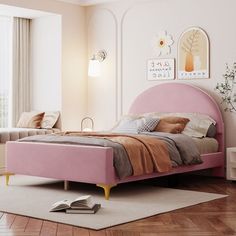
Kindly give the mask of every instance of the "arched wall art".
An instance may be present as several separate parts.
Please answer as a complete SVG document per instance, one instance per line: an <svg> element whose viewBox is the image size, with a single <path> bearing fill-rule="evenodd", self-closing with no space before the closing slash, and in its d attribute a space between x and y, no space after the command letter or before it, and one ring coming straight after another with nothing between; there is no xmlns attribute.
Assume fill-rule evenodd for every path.
<svg viewBox="0 0 236 236"><path fill-rule="evenodd" d="M207 35L201 28L197 27L191 27L182 33L179 39L178 46L178 79L194 79L209 78L209 40Z"/></svg>

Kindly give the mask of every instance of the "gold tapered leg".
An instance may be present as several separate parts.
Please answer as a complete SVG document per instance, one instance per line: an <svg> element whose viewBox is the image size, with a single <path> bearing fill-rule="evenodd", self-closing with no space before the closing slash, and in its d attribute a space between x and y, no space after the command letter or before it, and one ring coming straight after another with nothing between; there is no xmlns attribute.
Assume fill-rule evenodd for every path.
<svg viewBox="0 0 236 236"><path fill-rule="evenodd" d="M69 188L69 181L65 180L64 183L64 190L66 190L66 192Z"/></svg>
<svg viewBox="0 0 236 236"><path fill-rule="evenodd" d="M105 197L106 200L109 200L110 195L110 191L112 187L116 186L116 184L111 185L101 184L97 184L97 186L103 188L104 189Z"/></svg>
<svg viewBox="0 0 236 236"><path fill-rule="evenodd" d="M6 172L3 174L5 176L6 184L7 187L9 184L9 180L11 175L14 175L14 173Z"/></svg>

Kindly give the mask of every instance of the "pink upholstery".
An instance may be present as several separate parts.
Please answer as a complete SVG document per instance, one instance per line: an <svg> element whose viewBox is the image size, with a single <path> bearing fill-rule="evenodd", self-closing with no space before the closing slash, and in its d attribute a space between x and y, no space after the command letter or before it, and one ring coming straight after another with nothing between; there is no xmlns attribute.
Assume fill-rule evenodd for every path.
<svg viewBox="0 0 236 236"><path fill-rule="evenodd" d="M145 91L138 96L134 101L130 108L129 113L137 114L149 112L194 112L198 113L207 114L215 120L217 124L217 139L220 145L220 151L224 151L224 125L221 113L219 108L215 101L204 91L188 84L172 82L173 83L164 83L160 85L155 86Z"/></svg>
<svg viewBox="0 0 236 236"><path fill-rule="evenodd" d="M91 183L101 183L106 184L119 183L154 177L205 169L210 168L214 168L213 174L217 176L224 176L224 126L221 114L217 105L211 97L201 90L195 87L181 83L166 83L151 88L139 95L135 100L130 109L130 113L139 113L159 111L162 112L197 112L210 115L217 123L217 138L220 145L220 152L203 155L204 164L179 167L174 169L170 172L162 174L157 173L149 175L134 177L130 177L123 180L117 179L113 165L112 148L102 147L80 146L52 144L46 144L7 142L7 171L22 174L31 175Z"/></svg>
<svg viewBox="0 0 236 236"><path fill-rule="evenodd" d="M27 143L10 141L6 143L7 155L6 163L7 167L7 171L20 174L53 178L64 180L78 181L90 183L111 183L110 181L114 182L113 156L112 158L113 153L112 148L95 146L93 147L87 146L65 145L57 144Z"/></svg>

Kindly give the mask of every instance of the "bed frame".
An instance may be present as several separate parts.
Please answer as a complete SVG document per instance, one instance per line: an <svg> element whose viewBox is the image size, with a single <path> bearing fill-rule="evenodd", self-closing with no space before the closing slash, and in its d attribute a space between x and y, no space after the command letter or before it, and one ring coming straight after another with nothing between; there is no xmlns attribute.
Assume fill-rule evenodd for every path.
<svg viewBox="0 0 236 236"><path fill-rule="evenodd" d="M10 128L8 129L4 129L4 130L2 134L2 130L0 130L0 137L1 135L0 142L1 140L0 147L0 175L5 173L5 151L6 153L5 148L6 144L5 144L7 140L12 140L12 141L16 140L20 137L25 137L25 136L27 132L27 136L31 136L33 135L31 131L29 133L29 129L27 128L21 128L21 130L18 129L20 128ZM53 127L54 128L60 130L61 130L61 116L59 116L57 120L57 121ZM41 130L38 129L34 129L35 133L37 133ZM3 133L6 135L7 136L3 137ZM31 130L33 130L32 127ZM47 133L49 133L48 131ZM22 134L23 132L23 136Z"/></svg>
<svg viewBox="0 0 236 236"><path fill-rule="evenodd" d="M213 176L225 177L225 156L224 133L224 125L221 113L217 104L207 93L196 87L182 83L165 83L151 88L145 91L138 96L133 103L129 111L130 114L137 114L149 112L194 112L206 114L212 117L217 123L217 134L216 138L219 144L219 152L202 155L203 163L201 164L178 167L167 173L156 173L139 176L131 176L121 180L117 178L113 164L113 150L109 147L65 145L57 144L11 142L7 142L6 155L7 156L6 163L7 168L6 179L7 186L11 173L44 177L57 179L65 181L65 188L67 188L68 181L74 181L88 183L92 183L104 189L106 199L108 199L110 194L110 189L114 186L121 183L181 173L206 169L210 169Z"/></svg>

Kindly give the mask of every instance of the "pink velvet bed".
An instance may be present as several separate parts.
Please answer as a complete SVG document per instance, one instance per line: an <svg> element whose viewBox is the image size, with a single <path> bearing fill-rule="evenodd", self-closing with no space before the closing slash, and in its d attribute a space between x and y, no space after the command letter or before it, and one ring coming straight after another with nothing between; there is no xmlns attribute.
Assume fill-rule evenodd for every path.
<svg viewBox="0 0 236 236"><path fill-rule="evenodd" d="M136 114L150 112L194 112L206 114L213 118L217 123L217 134L216 138L219 144L219 150L215 153L201 155L204 163L195 165L176 167L171 172L165 173L157 173L146 175L129 177L121 180L116 177L115 171L113 165L113 152L112 148L107 147L53 144L38 143L10 142L7 143L6 153L7 173L6 175L8 183L10 173L45 177L68 181L73 181L97 184L104 189L106 199L109 199L110 188L120 183L169 175L205 169L211 169L212 175L223 177L225 176L225 168L224 125L221 113L215 101L206 93L200 89L183 83L165 83L151 88L145 91L137 97L130 108L129 113Z"/></svg>

